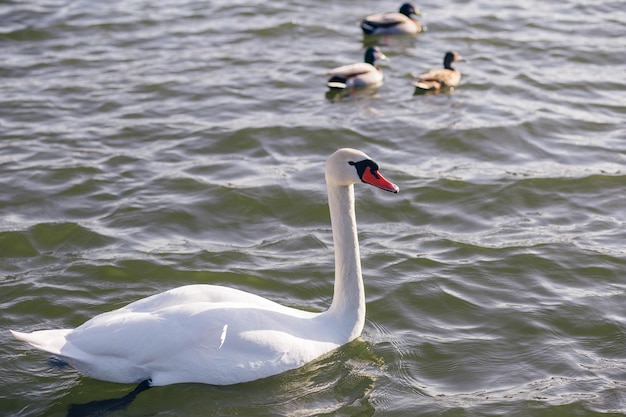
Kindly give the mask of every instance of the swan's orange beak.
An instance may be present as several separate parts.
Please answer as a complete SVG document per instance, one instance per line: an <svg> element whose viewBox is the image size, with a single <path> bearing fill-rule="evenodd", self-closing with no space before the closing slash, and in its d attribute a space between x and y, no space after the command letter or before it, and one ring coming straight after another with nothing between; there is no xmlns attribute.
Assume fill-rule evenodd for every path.
<svg viewBox="0 0 626 417"><path fill-rule="evenodd" d="M363 173L361 178L363 182L370 184L389 192L398 193L399 187L386 179L381 175L379 171L373 170L371 166L368 166Z"/></svg>

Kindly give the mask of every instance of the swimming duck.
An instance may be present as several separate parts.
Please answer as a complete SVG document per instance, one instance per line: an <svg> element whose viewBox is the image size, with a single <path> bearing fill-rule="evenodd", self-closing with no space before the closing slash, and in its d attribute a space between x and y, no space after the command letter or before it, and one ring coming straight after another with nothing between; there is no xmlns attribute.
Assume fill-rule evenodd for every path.
<svg viewBox="0 0 626 417"><path fill-rule="evenodd" d="M444 68L432 69L429 71L417 76L418 80L412 84L416 87L416 92L434 92L438 93L442 89L455 87L460 83L461 75L460 71L452 67L453 62L458 62L462 60L461 56L455 51L450 51L445 53L443 64Z"/></svg>
<svg viewBox="0 0 626 417"><path fill-rule="evenodd" d="M354 207L354 184L365 183L396 194L399 188L380 174L379 165L364 153L355 149L343 148L332 154L326 163L325 174L335 254L334 297L328 310L318 313L287 307L249 292L217 285L190 285L177 288L139 300L119 309L98 315L74 329L41 330L30 333L12 332L13 336L37 348L55 355L89 377L119 383L147 383L157 386L179 383L200 383L224 385L246 382L266 377L299 367L358 337L362 331L365 319L365 301Z"/></svg>
<svg viewBox="0 0 626 417"><path fill-rule="evenodd" d="M380 85L383 81L383 75L382 70L375 64L379 60L384 60L387 58L378 47L368 47L364 56L364 62L355 63L342 66L333 69L327 73L328 77L327 86L332 89L347 89L361 87Z"/></svg>
<svg viewBox="0 0 626 417"><path fill-rule="evenodd" d="M365 35L390 35L415 34L423 31L423 27L416 18L421 14L411 3L405 3L400 7L399 12L390 12L371 15L366 17L361 21L360 25Z"/></svg>

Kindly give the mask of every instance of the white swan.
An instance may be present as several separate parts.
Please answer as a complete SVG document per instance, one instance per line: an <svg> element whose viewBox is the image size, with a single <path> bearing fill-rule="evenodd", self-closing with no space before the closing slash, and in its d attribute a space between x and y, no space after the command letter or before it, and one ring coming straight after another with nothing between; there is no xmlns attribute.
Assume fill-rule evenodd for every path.
<svg viewBox="0 0 626 417"><path fill-rule="evenodd" d="M59 357L87 376L102 380L123 383L135 383L147 380L154 386L191 382L224 385L252 381L299 367L359 336L365 321L365 302L354 208L353 183L368 183L397 194L398 187L385 179L379 172L379 166L361 151L345 148L337 151L328 159L325 169L335 253L335 278L334 297L330 307L326 312L314 313L286 307L256 295L235 289L210 285L189 285L170 290L132 303L122 308L96 316L75 329L44 330L27 333L11 331L14 337Z"/></svg>

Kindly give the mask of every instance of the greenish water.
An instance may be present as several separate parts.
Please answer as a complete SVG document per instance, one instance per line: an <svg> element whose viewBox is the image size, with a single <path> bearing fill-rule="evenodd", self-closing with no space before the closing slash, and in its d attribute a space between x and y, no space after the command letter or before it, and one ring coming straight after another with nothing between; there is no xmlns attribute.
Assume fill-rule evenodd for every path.
<svg viewBox="0 0 626 417"><path fill-rule="evenodd" d="M7 329L26 331L77 326L92 316L177 286L202 282L232 286L311 311L328 308L332 295L333 255L323 173L323 162L338 146L361 148L380 163L387 177L401 187L397 196L357 187L357 210L368 310L362 338L301 369L262 381L226 387L185 384L155 388L140 394L130 406L109 415L384 416L601 416L626 414L626 256L625 137L626 13L617 1L418 3L429 31L410 39L383 40L385 84L376 92L333 101L325 98L325 70L361 59L364 44L357 23L366 14L400 6L390 2L227 2L167 1L49 2L0 4L0 104L0 380L0 412L9 416L63 416L70 405L124 396L134 387L97 381L49 364L47 356L11 338ZM452 48L464 55L461 86L448 96L413 96L412 75L440 65L444 52Z"/></svg>

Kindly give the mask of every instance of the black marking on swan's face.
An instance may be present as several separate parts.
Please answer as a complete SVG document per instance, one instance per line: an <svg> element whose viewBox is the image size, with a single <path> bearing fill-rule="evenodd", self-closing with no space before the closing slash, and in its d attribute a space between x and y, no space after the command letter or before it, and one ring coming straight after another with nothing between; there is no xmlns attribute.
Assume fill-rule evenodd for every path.
<svg viewBox="0 0 626 417"><path fill-rule="evenodd" d="M378 179L379 177L378 173L379 169L379 165L375 162L369 159L367 159L357 162L351 161L347 163L352 166L356 168L359 178L363 181L363 176L367 168L370 167L370 171L372 175Z"/></svg>

